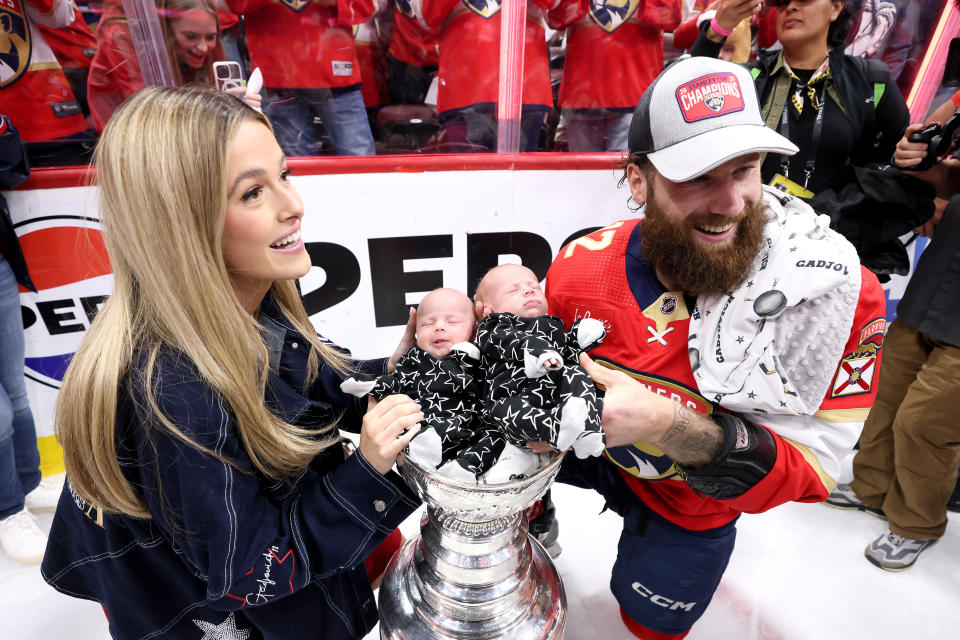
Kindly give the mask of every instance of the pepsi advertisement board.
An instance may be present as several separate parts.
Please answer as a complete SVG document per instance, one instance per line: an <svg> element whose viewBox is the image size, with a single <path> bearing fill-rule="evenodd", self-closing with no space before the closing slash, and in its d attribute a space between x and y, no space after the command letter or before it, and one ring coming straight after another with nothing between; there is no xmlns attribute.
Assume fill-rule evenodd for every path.
<svg viewBox="0 0 960 640"><path fill-rule="evenodd" d="M628 190L616 187L619 173L613 170L467 170L294 176L293 181L306 206L302 234L314 267L300 282L305 307L319 333L366 359L391 354L402 334L409 308L433 288L446 286L472 294L477 281L489 267L506 262L523 262L543 278L553 258L569 240L617 220L637 217L628 206ZM35 417L44 475L62 471L61 453L54 438L53 416L58 388L72 357L96 313L112 290L113 280L97 214L96 189L91 186L10 191L5 194L38 293L20 290L26 342L25 371L29 399ZM888 315L892 314L908 279L896 276L885 287L889 298Z"/></svg>

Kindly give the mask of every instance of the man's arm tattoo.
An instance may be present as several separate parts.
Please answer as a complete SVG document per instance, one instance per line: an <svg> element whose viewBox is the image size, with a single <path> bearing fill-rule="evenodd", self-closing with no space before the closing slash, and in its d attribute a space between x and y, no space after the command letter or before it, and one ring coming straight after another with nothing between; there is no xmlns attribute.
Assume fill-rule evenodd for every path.
<svg viewBox="0 0 960 640"><path fill-rule="evenodd" d="M672 421L657 445L675 462L694 467L705 466L713 459L723 442L723 432L720 426L708 417L696 413L676 402Z"/></svg>

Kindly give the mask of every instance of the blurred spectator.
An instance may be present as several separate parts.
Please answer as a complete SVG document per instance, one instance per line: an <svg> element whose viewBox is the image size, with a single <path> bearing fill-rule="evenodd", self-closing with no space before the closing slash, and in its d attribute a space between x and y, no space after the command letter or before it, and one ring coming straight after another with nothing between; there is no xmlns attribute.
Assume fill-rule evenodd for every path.
<svg viewBox="0 0 960 640"><path fill-rule="evenodd" d="M314 126L314 119L318 116L337 153L341 155L374 155L375 149L361 90L361 74L352 27L363 23L373 17L376 8L374 0L226 0L231 10L245 18L246 37L252 66L260 68L263 74L268 114L281 147L288 156L317 155L323 151L320 136Z"/></svg>
<svg viewBox="0 0 960 640"><path fill-rule="evenodd" d="M238 62L241 66L241 73L244 78L249 77L251 70L248 64L248 59L245 53L241 48L245 49L245 44L242 44L242 32L243 26L239 16L222 8L218 1L217 8L220 24L220 39L226 60Z"/></svg>
<svg viewBox="0 0 960 640"><path fill-rule="evenodd" d="M362 79L361 90L365 106L371 116L375 115L376 109L390 101L387 85L386 40L382 32L380 16L388 5L388 0L377 0L378 7L376 16L358 26L355 32L355 41Z"/></svg>
<svg viewBox="0 0 960 640"><path fill-rule="evenodd" d="M558 101L567 129L566 134L570 151L579 152L625 150L627 145L627 132L634 108L647 87L663 68L663 31L673 31L681 22L681 0L562 0L548 15L549 26L558 29L567 28L567 49Z"/></svg>
<svg viewBox="0 0 960 640"><path fill-rule="evenodd" d="M782 50L766 52L751 64L766 123L798 145L801 150L791 158L768 153L761 168L763 180L795 195L810 197L823 190L841 186L848 166L865 166L870 163L887 163L908 122L908 112L902 94L890 78L888 70L881 62L844 55L842 45L851 25L851 17L843 0L777 0L776 28ZM726 32L760 9L755 0L720 0L715 17L701 26L701 33L691 51L696 55L718 55L725 37L714 29L714 23Z"/></svg>
<svg viewBox="0 0 960 640"><path fill-rule="evenodd" d="M444 125L443 138L449 151L497 150L497 108L499 75L501 0L413 0L413 7L423 25L430 29L439 30L439 80L437 106L439 121ZM523 99L520 140L520 151L536 151L546 115L552 108L553 98L550 82L545 31L543 24L544 12L555 5L557 0L530 0L527 5L523 74Z"/></svg>
<svg viewBox="0 0 960 640"><path fill-rule="evenodd" d="M90 113L86 95L87 80L91 63L96 51L97 45L96 39L79 10L74 7L74 19L68 26L56 29L38 25L45 39L59 62L85 117L89 117Z"/></svg>
<svg viewBox="0 0 960 640"><path fill-rule="evenodd" d="M74 8L69 0L4 0L0 7L0 109L18 129L26 147L32 165L69 164L85 164L88 160L94 135L85 121L80 104L76 99L57 59L38 28L40 24L53 28L67 27L74 19Z"/></svg>
<svg viewBox="0 0 960 640"><path fill-rule="evenodd" d="M759 49L769 49L777 42L776 29L776 8L765 5L760 12L746 22L749 30L748 43L748 55L744 57L740 49L744 19L734 30L734 34L728 37L721 52L720 59L730 60L742 64L754 58ZM700 33L700 29L704 22L709 23L716 13L715 9L719 0L713 0L703 8L703 3L699 0L687 18L672 34L672 45L679 50L685 50L690 48ZM731 44L731 40L738 41Z"/></svg>
<svg viewBox="0 0 960 640"><path fill-rule="evenodd" d="M6 200L0 194L0 547L12 559L23 564L39 564L42 559L48 538L37 524L33 514L42 511L54 511L59 497L63 476L41 479L40 462L35 426L25 386L24 369L25 342L18 285L36 292L7 208ZM10 189L24 181L29 175L28 161L16 129L0 114L0 189Z"/></svg>
<svg viewBox="0 0 960 640"><path fill-rule="evenodd" d="M883 372L874 405L864 425L859 451L853 461L854 480L848 485L838 485L825 502L832 507L860 510L889 520L889 530L867 546L864 554L871 563L885 570L898 571L911 567L921 552L941 538L947 526L947 506L956 485L960 454L960 429L953 400L960 387L956 372L960 362L960 326L955 322L960 309L957 275L960 271L960 199L954 194L940 220L939 214L927 231L934 236L921 256L897 309L898 314L884 338ZM925 171L915 172L916 177L930 184L941 197L951 197L960 185L960 161L950 156ZM909 126L893 157L897 167L916 167L928 152L925 143L910 142L907 137L924 126L916 124ZM943 123L954 113L960 92L935 111L927 122Z"/></svg>
<svg viewBox="0 0 960 640"><path fill-rule="evenodd" d="M417 20L409 0L394 0L393 25L390 36L388 53L390 101L395 104L418 104L424 102L429 88L438 70L439 60L437 35L426 30Z"/></svg>
<svg viewBox="0 0 960 640"><path fill-rule="evenodd" d="M219 36L219 15L213 0L157 0L157 11L167 53L170 61L174 84L178 86L190 83L214 84L213 62L226 60ZM120 0L107 0L104 4L104 13L97 31L98 47L91 66L88 82L88 97L95 126L101 132L112 113L128 96L145 85L127 19ZM253 106L259 106L259 95L245 95L241 89L234 92L238 97L245 97Z"/></svg>

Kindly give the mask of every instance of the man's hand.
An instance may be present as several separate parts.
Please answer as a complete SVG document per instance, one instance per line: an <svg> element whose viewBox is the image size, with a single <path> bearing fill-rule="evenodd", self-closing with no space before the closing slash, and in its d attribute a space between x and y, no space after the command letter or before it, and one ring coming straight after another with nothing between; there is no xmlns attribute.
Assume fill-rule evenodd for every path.
<svg viewBox="0 0 960 640"><path fill-rule="evenodd" d="M922 225L914 230L922 237L932 238L936 226L940 221L947 205L950 201L938 197L934 199L935 209L933 216Z"/></svg>
<svg viewBox="0 0 960 640"><path fill-rule="evenodd" d="M660 439L666 430L673 413L673 401L650 392L637 381L623 373L599 365L583 352L579 357L580 364L597 385L602 385L605 389L601 421L607 440L607 447L621 446L639 441L654 442Z"/></svg>
<svg viewBox="0 0 960 640"><path fill-rule="evenodd" d="M621 372L602 367L585 354L580 354L580 363L596 384L604 386L606 390L603 400L602 426L606 434L608 448L625 445L640 441L653 443L675 462L694 467L708 465L724 440L721 427L711 419L663 396L650 392L638 381Z"/></svg>
<svg viewBox="0 0 960 640"><path fill-rule="evenodd" d="M910 135L923 128L925 124L916 123L908 125L904 135L897 144L893 157L894 163L898 168L905 169L916 165L921 162L927 154L927 144L923 142L912 142L908 139Z"/></svg>
<svg viewBox="0 0 960 640"><path fill-rule="evenodd" d="M397 363L401 356L411 348L416 346L416 336L415 338L417 310L412 307L409 310L408 321L403 335L395 351L388 361L387 369L388 373L392 373L395 369Z"/></svg>

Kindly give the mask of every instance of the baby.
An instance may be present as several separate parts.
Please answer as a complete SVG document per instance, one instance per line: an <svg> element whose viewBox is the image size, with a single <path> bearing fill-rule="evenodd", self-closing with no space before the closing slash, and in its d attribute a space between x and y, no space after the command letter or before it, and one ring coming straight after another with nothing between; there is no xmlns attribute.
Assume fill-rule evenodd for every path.
<svg viewBox="0 0 960 640"><path fill-rule="evenodd" d="M419 304L416 322L416 346L407 351L398 361L394 372L380 377L376 381L362 382L350 378L340 386L344 391L359 396L369 394L378 400L395 393L405 393L420 403L423 416L421 432L411 442L408 449L410 457L424 467L461 480L476 482L476 476L487 470L498 457L505 441L496 429L483 425L479 414L482 376L478 375L479 351L471 341L475 330L474 305L466 295L453 289L439 288L428 293Z"/></svg>
<svg viewBox="0 0 960 640"><path fill-rule="evenodd" d="M605 437L600 425L600 406L592 380L578 364L578 354L599 344L605 335L603 324L594 318L578 319L566 333L562 319L547 315L547 302L538 278L531 270L520 265L506 264L491 269L479 283L475 297L477 315L482 319L477 330L476 343L480 351L484 383L484 414L506 436L507 444L499 460L484 477L488 483L504 482L511 477L529 475L539 466L539 457L524 445L528 441L543 441L562 452L571 447L579 458L599 455L605 447Z"/></svg>

